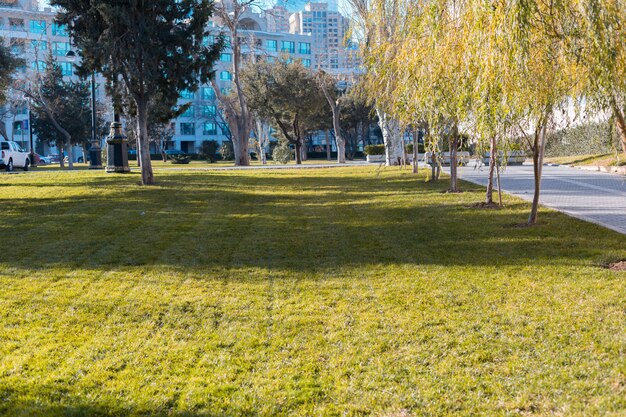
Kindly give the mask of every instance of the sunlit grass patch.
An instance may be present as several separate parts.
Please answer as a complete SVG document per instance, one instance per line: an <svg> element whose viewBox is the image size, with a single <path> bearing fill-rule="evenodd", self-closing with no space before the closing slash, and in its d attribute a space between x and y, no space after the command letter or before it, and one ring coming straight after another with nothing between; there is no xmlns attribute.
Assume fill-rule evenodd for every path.
<svg viewBox="0 0 626 417"><path fill-rule="evenodd" d="M91 171L30 173L0 176L0 197L3 203L0 229L7 238L0 252L0 415L146 415L171 416L254 415L584 415L623 414L626 409L626 274L601 267L607 259L626 259L625 237L546 209L541 212L539 228L512 229L527 217L528 205L510 197L502 210L477 210L470 205L483 199L481 188L464 183L465 194L441 194L447 183L434 184L397 169L357 167L325 170L194 172L158 172L156 187L139 187L137 174L113 176Z"/></svg>

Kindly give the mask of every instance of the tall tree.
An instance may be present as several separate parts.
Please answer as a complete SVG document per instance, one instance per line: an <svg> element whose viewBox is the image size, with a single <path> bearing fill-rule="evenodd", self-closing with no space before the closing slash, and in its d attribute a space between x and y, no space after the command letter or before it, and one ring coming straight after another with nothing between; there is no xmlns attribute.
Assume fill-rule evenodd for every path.
<svg viewBox="0 0 626 417"><path fill-rule="evenodd" d="M232 94L223 94L214 78L212 82L217 98L222 108L224 117L228 125L235 155L235 166L246 166L250 164L249 147L250 134L253 127L253 116L249 108L248 101L242 85L243 56L242 49L246 40L239 32L241 21L252 6L258 5L259 0L227 0L217 2L215 6L215 13L225 30L229 40L232 57L231 75L232 79Z"/></svg>
<svg viewBox="0 0 626 417"><path fill-rule="evenodd" d="M369 93L369 98L374 104L385 147L386 165L395 165L404 155L403 130L396 114L396 108L388 99L394 94L392 86L379 83L386 72L387 68L379 53L379 48L392 44L400 44L402 40L402 34L408 13L420 1L402 0L347 0L353 9L354 23L355 27L353 32L360 37L362 50L368 72L364 80L368 85L365 89Z"/></svg>
<svg viewBox="0 0 626 417"><path fill-rule="evenodd" d="M317 80L320 88L330 107L332 113L333 127L337 150L337 163L346 163L346 141L343 135L341 127L341 94L337 87L337 79L324 71L320 70L317 75Z"/></svg>
<svg viewBox="0 0 626 417"><path fill-rule="evenodd" d="M195 91L200 83L206 83L214 76L213 65L218 58L222 45L220 41L209 47L204 44L207 24L213 10L210 0L133 0L126 2L115 0L86 1L80 0L52 0L51 5L62 7L56 18L62 24L67 25L82 58L81 70L85 72L96 70L102 72L110 84L123 82L136 105L139 153L142 163L142 183L147 186L155 183L150 157L148 133L148 103L153 96L161 94L167 102L171 102L184 90Z"/></svg>
<svg viewBox="0 0 626 417"><path fill-rule="evenodd" d="M50 52L45 62L46 67L42 76L31 77L30 83L26 87L25 94L32 102L32 128L41 141L56 145L59 150L64 148L68 158L68 168L73 169L73 145L79 145L84 146L90 137L91 121L90 91L88 83L81 81L65 81L61 69ZM63 167L62 156L60 162Z"/></svg>
<svg viewBox="0 0 626 417"><path fill-rule="evenodd" d="M7 102L7 98L10 93L15 71L21 66L24 65L24 61L16 56L11 52L10 48L6 46L2 37L0 37L0 106L4 106ZM0 135L8 139L4 125L5 124L0 124ZM10 110L2 113L8 114L12 112Z"/></svg>
<svg viewBox="0 0 626 417"><path fill-rule="evenodd" d="M327 114L327 103L313 75L300 61L288 62L283 58L273 63L263 62L247 66L242 73L242 79L246 95L249 101L250 108L261 117L269 120L288 142L295 147L296 163L301 165L304 140L308 132L316 129L319 124L319 116Z"/></svg>

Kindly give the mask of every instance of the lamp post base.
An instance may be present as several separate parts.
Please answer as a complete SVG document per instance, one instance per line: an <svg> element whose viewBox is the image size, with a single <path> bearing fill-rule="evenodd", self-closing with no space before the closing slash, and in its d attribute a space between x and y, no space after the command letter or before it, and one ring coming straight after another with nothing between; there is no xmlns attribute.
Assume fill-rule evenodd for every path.
<svg viewBox="0 0 626 417"><path fill-rule="evenodd" d="M90 164L89 169L102 169L102 155L100 147L92 146L89 151L89 158Z"/></svg>
<svg viewBox="0 0 626 417"><path fill-rule="evenodd" d="M126 136L123 135L121 122L112 122L111 127L110 136L106 139L107 147L107 160L106 173L130 173L131 171L128 164L128 144Z"/></svg>

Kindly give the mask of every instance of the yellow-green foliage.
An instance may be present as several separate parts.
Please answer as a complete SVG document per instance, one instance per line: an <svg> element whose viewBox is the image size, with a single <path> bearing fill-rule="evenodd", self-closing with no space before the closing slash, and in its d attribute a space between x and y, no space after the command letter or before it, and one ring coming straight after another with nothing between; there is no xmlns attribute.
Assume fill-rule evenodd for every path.
<svg viewBox="0 0 626 417"><path fill-rule="evenodd" d="M66 172L45 171L0 176L0 227L4 240L0 254L0 414L10 416L288 416L375 415L379 416L458 415L622 415L626 410L626 275L601 268L603 262L626 258L625 236L547 210L540 225L531 229L514 227L526 219L527 204L507 198L505 210L480 210L468 207L482 198L482 189L464 183L465 194L442 194L448 184L427 183L402 171L364 167L322 170L197 172L161 170L156 187L140 187L138 175L112 176L88 171Z"/></svg>

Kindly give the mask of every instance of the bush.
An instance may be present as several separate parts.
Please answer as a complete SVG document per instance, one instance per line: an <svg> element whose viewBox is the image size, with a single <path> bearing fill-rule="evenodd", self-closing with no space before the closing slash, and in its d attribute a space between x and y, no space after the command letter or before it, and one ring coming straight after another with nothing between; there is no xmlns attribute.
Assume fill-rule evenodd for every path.
<svg viewBox="0 0 626 417"><path fill-rule="evenodd" d="M550 157L579 155L592 154L604 154L611 153L614 145L614 133L609 122L596 122L563 129L551 134L547 136L545 154Z"/></svg>
<svg viewBox="0 0 626 417"><path fill-rule="evenodd" d="M202 142L200 150L200 157L212 163L216 163L218 156L218 148L219 150L218 142L214 140L206 140Z"/></svg>
<svg viewBox="0 0 626 417"><path fill-rule="evenodd" d="M412 155L413 153L413 147L414 149L413 143L409 143L406 147L406 153ZM425 148L423 143L418 143L418 153L425 153Z"/></svg>
<svg viewBox="0 0 626 417"><path fill-rule="evenodd" d="M365 155L385 155L385 146L386 145L383 144L379 145L370 145L366 146L364 151Z"/></svg>
<svg viewBox="0 0 626 417"><path fill-rule="evenodd" d="M273 159L276 163L285 164L291 161L293 156L293 152L287 143L281 143L273 149Z"/></svg>
<svg viewBox="0 0 626 417"><path fill-rule="evenodd" d="M169 158L173 165L174 164L189 164L192 158L191 155L170 155Z"/></svg>
<svg viewBox="0 0 626 417"><path fill-rule="evenodd" d="M220 153L223 160L234 160L235 158L234 150L232 141L224 141L221 146L219 150L219 154Z"/></svg>

